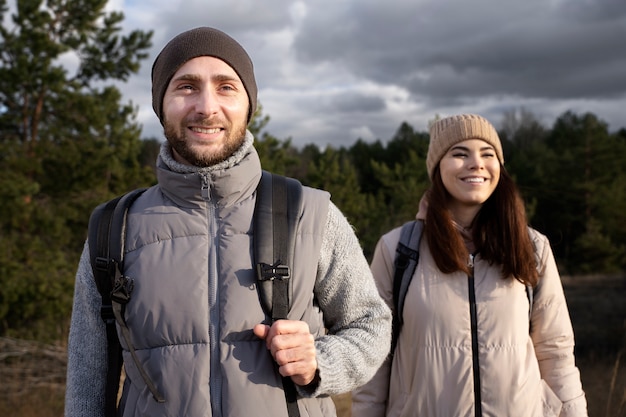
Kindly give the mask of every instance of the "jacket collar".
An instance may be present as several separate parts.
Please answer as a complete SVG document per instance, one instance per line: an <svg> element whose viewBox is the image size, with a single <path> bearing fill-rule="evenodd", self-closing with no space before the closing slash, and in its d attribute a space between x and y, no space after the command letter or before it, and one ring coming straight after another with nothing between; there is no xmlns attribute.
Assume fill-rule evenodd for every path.
<svg viewBox="0 0 626 417"><path fill-rule="evenodd" d="M255 190L261 175L261 167L259 157L253 145L253 135L247 130L245 139L241 147L228 159L211 167L201 168L180 164L173 159L169 142L162 143L160 155L157 159L157 179L164 194L178 205L184 207L192 208L210 201L220 207L226 207L237 203L250 196Z"/></svg>

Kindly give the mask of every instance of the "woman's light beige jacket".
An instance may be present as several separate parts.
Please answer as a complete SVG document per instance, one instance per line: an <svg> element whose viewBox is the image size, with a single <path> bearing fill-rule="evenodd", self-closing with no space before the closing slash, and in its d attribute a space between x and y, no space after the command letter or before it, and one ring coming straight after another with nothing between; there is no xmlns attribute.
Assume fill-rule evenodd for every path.
<svg viewBox="0 0 626 417"><path fill-rule="evenodd" d="M574 336L557 267L547 238L536 231L531 230L539 262L540 282L535 292L529 331L529 300L524 285L514 279L501 279L498 265L490 265L477 254L474 263L474 291L476 299L476 320L478 351L477 370L473 371L473 358L468 277L464 273L442 274L436 266L425 239L420 243L418 264L406 297L403 315L404 323L393 358L387 361L371 381L353 393L353 417L401 417L409 416L432 417L453 417L474 416L477 396L474 380L475 372L480 382L479 394L482 416L499 417L587 416L586 401L573 353ZM376 248L371 267L381 294L391 308L395 249L400 236L400 227L382 236Z"/></svg>

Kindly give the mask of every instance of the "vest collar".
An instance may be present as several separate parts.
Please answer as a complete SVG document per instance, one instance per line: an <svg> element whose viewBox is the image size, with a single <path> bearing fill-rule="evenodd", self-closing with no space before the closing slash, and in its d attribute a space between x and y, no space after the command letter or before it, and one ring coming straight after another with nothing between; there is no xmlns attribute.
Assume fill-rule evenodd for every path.
<svg viewBox="0 0 626 417"><path fill-rule="evenodd" d="M189 166L178 163L171 156L171 150L167 141L162 145L160 154L157 160L157 179L164 194L179 206L192 208L206 203L207 199L220 207L226 207L237 203L250 196L255 190L261 175L261 167L259 157L253 145L253 135L247 130L245 140L240 148L228 159L214 166L203 168Z"/></svg>

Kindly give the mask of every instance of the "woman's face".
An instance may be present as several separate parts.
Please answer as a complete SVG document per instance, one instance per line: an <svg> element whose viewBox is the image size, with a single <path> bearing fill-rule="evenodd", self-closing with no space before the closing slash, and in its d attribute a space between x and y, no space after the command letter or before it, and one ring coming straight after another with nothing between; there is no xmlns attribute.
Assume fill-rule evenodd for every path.
<svg viewBox="0 0 626 417"><path fill-rule="evenodd" d="M494 191L499 181L501 166L494 148L485 141L478 139L469 139L453 145L442 158L439 166L441 178L446 189L452 197L451 209L454 214L458 210L471 211L475 214Z"/></svg>

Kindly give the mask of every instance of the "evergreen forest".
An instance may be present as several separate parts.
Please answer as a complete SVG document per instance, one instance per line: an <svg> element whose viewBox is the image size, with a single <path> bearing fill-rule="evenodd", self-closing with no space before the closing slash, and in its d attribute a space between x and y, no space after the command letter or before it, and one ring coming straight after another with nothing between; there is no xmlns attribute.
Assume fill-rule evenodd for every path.
<svg viewBox="0 0 626 417"><path fill-rule="evenodd" d="M18 0L16 11L9 16L6 0L0 0L0 22L11 22L0 27L0 172L0 300L0 335L54 342L67 336L72 302L74 275L85 240L89 215L95 206L126 191L155 183L154 164L163 138L145 138L136 119L138 109L131 103L124 103L116 83L123 82L138 71L152 43L152 31L121 32L122 13L103 11L108 0ZM502 114L502 119L494 121L503 142L507 169L516 180L526 202L530 224L550 238L561 272L568 275L615 274L626 270L626 127L610 132L606 123L592 113L563 112L551 126L543 126L531 111L521 108ZM275 138L267 129L270 118L260 106L249 128L256 136L256 146L265 169L297 178L304 184L330 191L334 203L343 211L355 229L369 258L380 235L414 217L421 194L430 186L424 163L430 135L403 122L392 137L370 142L358 140L349 147L292 146L292 138ZM67 53L76 58L77 64L72 70L60 63Z"/></svg>

